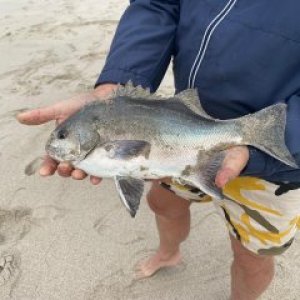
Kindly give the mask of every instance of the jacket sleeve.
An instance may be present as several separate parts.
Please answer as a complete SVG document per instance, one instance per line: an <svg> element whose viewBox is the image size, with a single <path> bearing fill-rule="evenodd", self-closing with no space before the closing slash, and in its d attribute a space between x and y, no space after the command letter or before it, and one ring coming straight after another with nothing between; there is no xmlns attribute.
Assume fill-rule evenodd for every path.
<svg viewBox="0 0 300 300"><path fill-rule="evenodd" d="M285 178L284 174L295 171L295 169L284 164L270 156L259 150L250 147L250 158L248 163L245 169L243 170L242 175L257 176L261 178L271 178L274 174L278 178ZM287 100L287 119L285 135L286 144L291 153L295 159L297 164L300 166L300 101L300 94L294 95Z"/></svg>
<svg viewBox="0 0 300 300"><path fill-rule="evenodd" d="M149 87L152 92L157 89L165 73L170 62L171 57L174 52L174 43L177 25L179 17L179 0L131 0L129 6L123 15L121 19L114 38L104 67L95 85L97 86L102 83L125 83L130 80L136 85L141 85L145 87Z"/></svg>

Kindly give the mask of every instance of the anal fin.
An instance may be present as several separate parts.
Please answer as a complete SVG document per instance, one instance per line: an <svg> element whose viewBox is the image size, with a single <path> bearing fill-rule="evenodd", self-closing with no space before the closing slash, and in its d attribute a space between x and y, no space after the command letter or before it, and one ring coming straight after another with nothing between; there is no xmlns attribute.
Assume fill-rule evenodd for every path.
<svg viewBox="0 0 300 300"><path fill-rule="evenodd" d="M144 188L144 181L142 180L129 177L116 176L115 179L115 184L121 200L124 205L129 212L132 217L135 217L137 211L139 207L141 198L143 194Z"/></svg>

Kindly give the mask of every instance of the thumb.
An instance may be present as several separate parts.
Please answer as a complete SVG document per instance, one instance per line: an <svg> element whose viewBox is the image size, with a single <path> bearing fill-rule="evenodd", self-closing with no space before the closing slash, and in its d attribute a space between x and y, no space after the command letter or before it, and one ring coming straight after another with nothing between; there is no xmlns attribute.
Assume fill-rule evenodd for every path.
<svg viewBox="0 0 300 300"><path fill-rule="evenodd" d="M225 166L218 171L215 181L216 185L220 188L223 188L229 181L237 177L240 173L240 171L235 168L236 167L232 168Z"/></svg>
<svg viewBox="0 0 300 300"><path fill-rule="evenodd" d="M249 159L249 152L247 147L243 146L237 146L228 150L224 160L221 168L218 172L216 176L215 182L218 187L222 188L231 180L235 178L240 175L241 172L245 167Z"/></svg>
<svg viewBox="0 0 300 300"><path fill-rule="evenodd" d="M48 122L52 120L56 120L57 119L57 115L56 110L54 106L49 106L47 107L31 110L20 113L16 116L18 121L23 124L30 125L39 125Z"/></svg>

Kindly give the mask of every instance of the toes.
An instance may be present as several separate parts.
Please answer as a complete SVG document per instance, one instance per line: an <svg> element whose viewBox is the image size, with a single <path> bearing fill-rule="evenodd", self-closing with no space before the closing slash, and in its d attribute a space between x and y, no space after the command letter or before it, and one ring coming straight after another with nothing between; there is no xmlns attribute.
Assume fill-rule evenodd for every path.
<svg viewBox="0 0 300 300"><path fill-rule="evenodd" d="M141 280L150 277L146 275L145 276L144 272L143 272L139 270L140 271L136 271L135 274L134 278L137 280Z"/></svg>
<svg viewBox="0 0 300 300"><path fill-rule="evenodd" d="M133 277L137 280L140 280L145 279L152 276L152 274L153 276L155 272L151 273L150 273L146 271L145 273L145 270L136 270L135 272L135 276Z"/></svg>
<svg viewBox="0 0 300 300"><path fill-rule="evenodd" d="M169 259L163 259L163 257L158 253L146 260L140 262L136 265L135 269L136 279L141 279L153 276L156 272L163 268L168 267L173 267L181 263L182 261L181 255L179 251L168 258Z"/></svg>
<svg viewBox="0 0 300 300"><path fill-rule="evenodd" d="M152 261L152 259L148 259L138 263L135 267L135 279L139 280L142 279L150 277L156 273L160 268L160 266Z"/></svg>

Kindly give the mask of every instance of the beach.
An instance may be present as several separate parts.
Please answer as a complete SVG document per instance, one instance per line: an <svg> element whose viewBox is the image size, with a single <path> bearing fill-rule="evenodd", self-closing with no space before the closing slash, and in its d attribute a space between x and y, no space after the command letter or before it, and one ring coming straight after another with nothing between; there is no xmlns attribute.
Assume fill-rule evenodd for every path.
<svg viewBox="0 0 300 300"><path fill-rule="evenodd" d="M51 123L39 126L25 126L18 123L14 117L17 111L49 105L92 89L104 63L113 35L122 13L128 5L128 1L62 0L53 1L39 0L0 0L0 130L0 158L1 162L0 187L0 299L36 300L80 300L135 299L146 300L193 299L214 300L228 299L230 292L230 267L232 256L226 227L211 203L192 205L192 225L190 237L182 246L183 263L173 268L162 270L149 279L136 280L134 274L135 264L155 251L158 241L154 217L144 197L136 218L132 219L121 204L112 181L104 180L100 186L93 186L86 180L80 182L56 176L44 178L37 175L25 176L24 169L32 160L44 154L44 145L55 124ZM287 300L300 298L300 243L299 234L288 252L276 258L276 278L262 299ZM170 69L159 90L162 95L172 95L174 91L172 74Z"/></svg>

